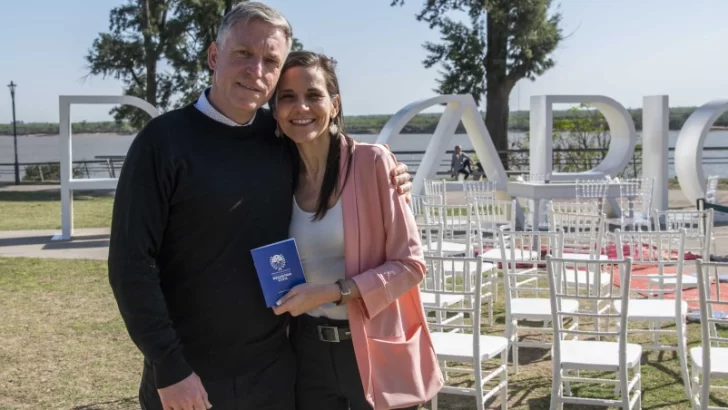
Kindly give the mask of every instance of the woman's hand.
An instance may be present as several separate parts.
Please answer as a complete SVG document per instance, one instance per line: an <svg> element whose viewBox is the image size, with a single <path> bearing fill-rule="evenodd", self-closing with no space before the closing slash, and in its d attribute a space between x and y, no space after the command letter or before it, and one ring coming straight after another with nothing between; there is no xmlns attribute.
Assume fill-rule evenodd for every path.
<svg viewBox="0 0 728 410"><path fill-rule="evenodd" d="M341 296L340 288L336 283L332 284L322 285L318 284L304 283L293 288L282 298L278 302L278 306L273 308L275 314L278 315L288 312L293 316L298 316L306 312L316 308L326 303L339 301Z"/></svg>

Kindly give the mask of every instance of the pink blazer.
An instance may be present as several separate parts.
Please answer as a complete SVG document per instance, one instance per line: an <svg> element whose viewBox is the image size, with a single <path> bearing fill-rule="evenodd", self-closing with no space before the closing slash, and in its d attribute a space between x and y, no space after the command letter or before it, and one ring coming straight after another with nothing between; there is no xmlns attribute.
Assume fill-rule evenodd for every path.
<svg viewBox="0 0 728 410"><path fill-rule="evenodd" d="M348 312L353 344L366 397L375 410L406 407L426 402L436 395L444 383L427 325L418 284L423 280L426 269L419 235L413 215L404 198L396 192L391 183L390 172L395 166L394 156L381 146L355 142L352 162L348 179L344 180L347 151L346 143L342 139L341 171L343 187L341 198L344 223L345 259L346 277L354 279L363 297L348 304Z"/></svg>

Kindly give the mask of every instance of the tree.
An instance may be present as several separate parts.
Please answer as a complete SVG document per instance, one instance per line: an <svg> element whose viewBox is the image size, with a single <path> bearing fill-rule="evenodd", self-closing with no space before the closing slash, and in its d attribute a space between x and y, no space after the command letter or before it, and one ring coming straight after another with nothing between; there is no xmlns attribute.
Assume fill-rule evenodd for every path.
<svg viewBox="0 0 728 410"><path fill-rule="evenodd" d="M125 4L111 10L109 32L100 34L94 41L90 50L85 58L88 64L89 74L115 78L123 83L123 93L141 98L164 111L184 105L195 99L210 82L212 73L207 64L207 48L216 38L221 17L236 4L246 0L126 0ZM148 119L146 114L130 106L112 108L111 113L117 122L127 121L136 129L141 128ZM293 45L294 49L302 48L301 42L294 38Z"/></svg>
<svg viewBox="0 0 728 410"><path fill-rule="evenodd" d="M416 16L417 20L429 23L430 28L439 28L441 35L442 43L425 42L424 47L429 53L423 64L428 69L439 63L442 68L438 86L434 91L441 94L453 94L471 93L479 106L484 94L486 105L485 123L499 151L508 150L507 129L508 125L510 93L517 82L524 78L534 80L556 64L551 55L563 38L560 26L561 15L558 11L549 16L552 0L426 0L422 10ZM450 17L453 12L463 12L468 16L462 22ZM404 4L405 0L391 0L391 6ZM504 165L508 166L507 154L501 154Z"/></svg>

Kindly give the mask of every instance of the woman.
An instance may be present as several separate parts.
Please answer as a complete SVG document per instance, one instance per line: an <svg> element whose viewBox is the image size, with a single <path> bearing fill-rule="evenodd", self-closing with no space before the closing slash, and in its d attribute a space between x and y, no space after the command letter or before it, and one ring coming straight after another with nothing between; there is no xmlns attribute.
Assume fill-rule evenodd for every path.
<svg viewBox="0 0 728 410"><path fill-rule="evenodd" d="M296 317L290 336L298 357L297 410L358 410L412 408L431 399L442 388L443 380L427 327L418 285L424 276L425 268L419 235L414 218L404 200L390 185L388 176L395 163L391 155L380 146L358 143L343 133L343 119L338 82L333 61L322 55L304 51L291 53L283 66L273 109L278 124L277 135L287 137L295 144L299 154L300 175L295 192L290 233L296 240L308 283L294 288L279 301L275 314L289 313Z"/></svg>

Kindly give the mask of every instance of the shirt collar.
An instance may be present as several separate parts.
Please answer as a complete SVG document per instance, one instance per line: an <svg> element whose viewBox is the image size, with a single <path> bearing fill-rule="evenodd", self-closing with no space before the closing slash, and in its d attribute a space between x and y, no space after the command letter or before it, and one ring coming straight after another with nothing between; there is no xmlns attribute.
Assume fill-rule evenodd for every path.
<svg viewBox="0 0 728 410"><path fill-rule="evenodd" d="M239 124L218 111L209 101L207 97L207 94L210 89L210 86L203 91L194 106L201 112L214 120L229 126L236 127L241 127L251 125L255 119L256 113L246 124Z"/></svg>

